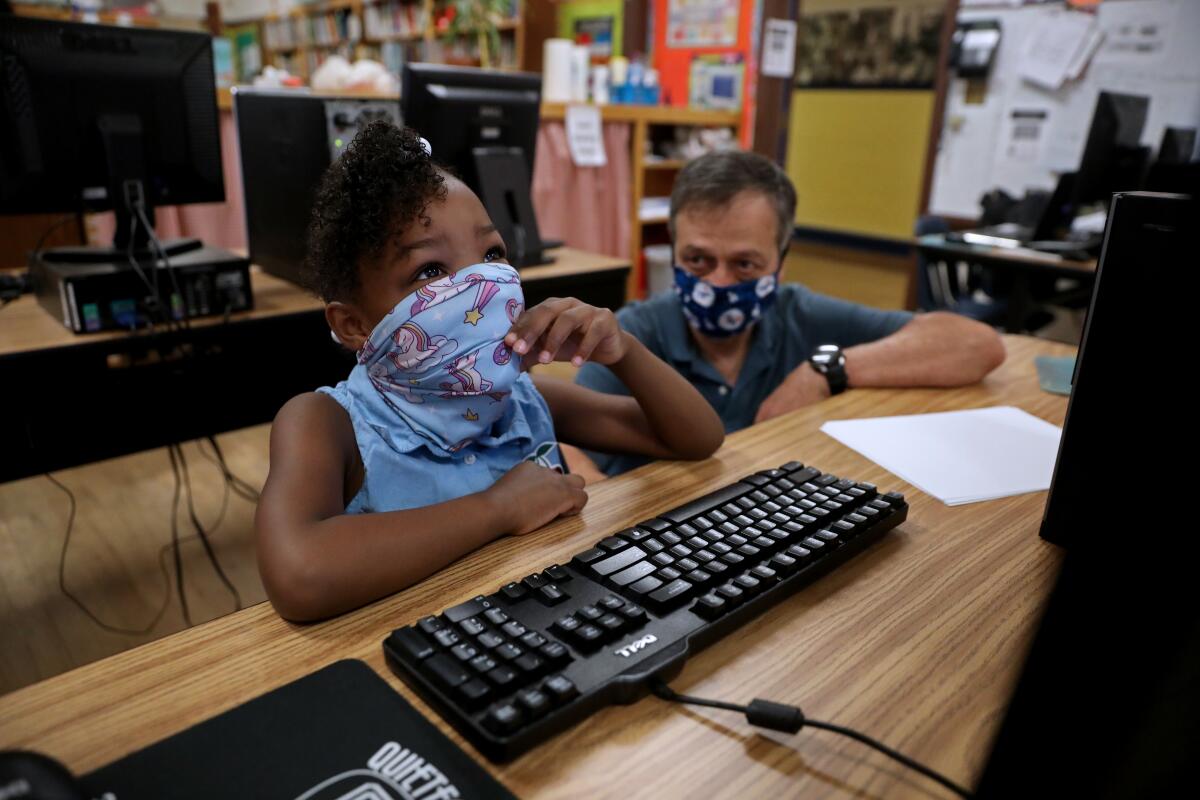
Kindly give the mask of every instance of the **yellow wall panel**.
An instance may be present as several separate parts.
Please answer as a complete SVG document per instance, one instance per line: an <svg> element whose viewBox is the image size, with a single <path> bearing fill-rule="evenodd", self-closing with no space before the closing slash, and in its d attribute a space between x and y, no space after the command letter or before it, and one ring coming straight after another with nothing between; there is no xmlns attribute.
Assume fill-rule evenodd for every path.
<svg viewBox="0 0 1200 800"><path fill-rule="evenodd" d="M788 136L787 171L795 185L798 196L796 225L863 235L900 239L910 239L917 214L934 97L934 92L926 90L798 90L793 92Z"/></svg>

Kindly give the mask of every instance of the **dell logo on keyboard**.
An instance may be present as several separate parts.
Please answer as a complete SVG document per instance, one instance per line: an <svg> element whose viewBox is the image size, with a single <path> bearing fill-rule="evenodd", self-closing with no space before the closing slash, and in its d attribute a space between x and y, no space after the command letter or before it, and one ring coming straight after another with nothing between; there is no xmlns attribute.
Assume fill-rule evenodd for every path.
<svg viewBox="0 0 1200 800"><path fill-rule="evenodd" d="M618 655L628 658L657 641L657 637L652 634L648 634L639 639L613 652Z"/></svg>

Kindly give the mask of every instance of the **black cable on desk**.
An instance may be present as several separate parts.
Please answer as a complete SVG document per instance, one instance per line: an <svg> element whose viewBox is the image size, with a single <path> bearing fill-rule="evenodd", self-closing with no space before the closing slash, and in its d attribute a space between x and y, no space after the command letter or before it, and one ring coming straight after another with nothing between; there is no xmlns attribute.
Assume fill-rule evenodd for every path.
<svg viewBox="0 0 1200 800"><path fill-rule="evenodd" d="M831 723L808 719L798 707L755 698L748 706L678 694L662 681L656 680L650 686L656 696L668 701L714 708L743 713L752 725L794 734L806 726L825 730L846 736L875 749L905 766L924 775L964 798L971 798L971 793L940 774L874 739L852 729Z"/></svg>

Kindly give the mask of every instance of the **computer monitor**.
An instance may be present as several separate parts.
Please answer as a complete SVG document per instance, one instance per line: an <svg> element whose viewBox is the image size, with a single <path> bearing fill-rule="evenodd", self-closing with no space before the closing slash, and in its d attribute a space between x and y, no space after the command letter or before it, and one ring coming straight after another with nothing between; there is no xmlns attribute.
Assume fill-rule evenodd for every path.
<svg viewBox="0 0 1200 800"><path fill-rule="evenodd" d="M131 235L131 202L141 201L152 225L154 205L223 202L224 191L211 36L202 33L130 27L115 27L4 15L0 20L0 57L4 78L0 85L0 104L5 108L0 129L0 213L11 214L114 210L117 215L115 252L94 251L95 260L124 260ZM138 223L133 245L144 250L147 232ZM180 246L177 250L198 248L197 242Z"/></svg>
<svg viewBox="0 0 1200 800"><path fill-rule="evenodd" d="M1097 100L1083 154L1078 171L1075 189L1077 206L1098 203L1107 206L1113 192L1137 190L1140 186L1149 156L1149 149L1140 146L1140 139L1144 128L1150 101L1148 97L1107 92L1101 92Z"/></svg>
<svg viewBox="0 0 1200 800"><path fill-rule="evenodd" d="M300 93L294 90L261 90L236 87L232 94L240 157L249 254L251 261L269 273L299 284L307 250L307 233L316 186L326 169L353 139L360 127L380 118L401 124L398 100L324 97Z"/></svg>
<svg viewBox="0 0 1200 800"><path fill-rule="evenodd" d="M517 190L529 194L540 115L541 76L533 73L502 72L431 64L405 63L402 75L401 101L404 121L430 142L434 160L450 168L485 201L485 206L504 236L512 262L522 267L545 262L543 244L534 217L513 217L520 209L533 210L527 196L519 202L498 205L486 201ZM513 147L524 153L524 169L511 170ZM502 191L482 185L487 180L504 180ZM483 165L494 156L496 163ZM513 233L505 236L505 227Z"/></svg>
<svg viewBox="0 0 1200 800"><path fill-rule="evenodd" d="M1196 148L1197 130L1193 128L1168 127L1164 131L1156 160L1158 163L1173 164L1186 164L1192 162Z"/></svg>
<svg viewBox="0 0 1200 800"><path fill-rule="evenodd" d="M1194 337L1194 235L1200 228L1200 204L1178 196L1119 192L1112 200L1093 295L1078 355L1061 443L1041 531L1043 538L1067 546L1065 561L975 796L979 798L1040 797L1136 798L1194 795L1194 763L1200 730L1200 587L1195 577L1196 537L1185 513L1192 489L1190 432L1195 413L1191 393L1182 388L1185 357L1179 347ZM1183 458L1183 469L1168 467L1171 455Z"/></svg>

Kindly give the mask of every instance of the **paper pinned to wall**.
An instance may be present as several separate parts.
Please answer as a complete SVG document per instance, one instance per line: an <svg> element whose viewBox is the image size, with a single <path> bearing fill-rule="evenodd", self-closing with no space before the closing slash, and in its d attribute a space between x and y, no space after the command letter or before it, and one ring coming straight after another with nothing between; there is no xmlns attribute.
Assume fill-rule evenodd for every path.
<svg viewBox="0 0 1200 800"><path fill-rule="evenodd" d="M1051 16L1032 39L1020 72L1021 77L1033 84L1049 90L1057 90L1067 81L1071 69L1077 65L1077 56L1090 40L1095 23L1091 15L1078 12L1065 11ZM1078 65L1081 72L1083 65Z"/></svg>
<svg viewBox="0 0 1200 800"><path fill-rule="evenodd" d="M761 70L763 75L768 77L791 78L794 72L797 35L797 22L794 20L771 18L765 22L762 47Z"/></svg>
<svg viewBox="0 0 1200 800"><path fill-rule="evenodd" d="M1041 153L1050 114L1047 109L1014 108L1010 113L1002 152L998 155L997 162L1002 164L1006 161L1029 164L1040 163Z"/></svg>
<svg viewBox="0 0 1200 800"><path fill-rule="evenodd" d="M569 154L577 167L601 167L607 164L600 109L593 105L572 105L567 107L565 117L565 127Z"/></svg>

